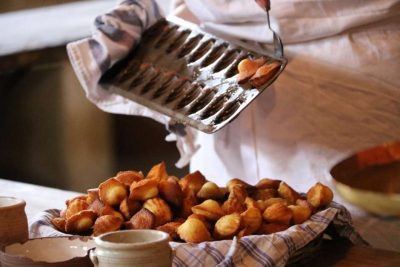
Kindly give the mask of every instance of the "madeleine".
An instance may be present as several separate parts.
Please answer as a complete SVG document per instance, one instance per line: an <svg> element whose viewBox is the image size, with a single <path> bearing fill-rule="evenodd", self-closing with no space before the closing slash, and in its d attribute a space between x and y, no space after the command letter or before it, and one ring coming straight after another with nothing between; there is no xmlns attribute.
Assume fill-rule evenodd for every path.
<svg viewBox="0 0 400 267"><path fill-rule="evenodd" d="M104 182L99 185L99 193L100 199L103 203L107 205L114 206L119 205L128 194L128 192L124 184L123 184L114 178L110 178Z"/></svg>
<svg viewBox="0 0 400 267"><path fill-rule="evenodd" d="M233 213L224 216L219 219L215 224L213 235L215 239L227 239L231 238L238 232L240 228L241 220L240 215L237 213Z"/></svg>
<svg viewBox="0 0 400 267"><path fill-rule="evenodd" d="M263 213L263 218L266 222L284 224L289 224L292 218L293 214L291 209L289 209L287 205L283 203L279 202L277 203L270 205L272 206L267 207Z"/></svg>
<svg viewBox="0 0 400 267"><path fill-rule="evenodd" d="M65 227L65 231L68 233L75 234L81 234L87 231L93 226L95 221L97 217L96 213L90 210L83 210L73 215L69 218L66 221Z"/></svg>
<svg viewBox="0 0 400 267"><path fill-rule="evenodd" d="M207 181L209 182L204 183L200 189L197 193L197 197L203 199L212 199L216 200L221 199L223 198L225 193L220 189L218 185L213 182Z"/></svg>
<svg viewBox="0 0 400 267"><path fill-rule="evenodd" d="M312 187L311 187L307 193L307 201L313 206L318 209L319 208L327 206L332 202L334 196L332 190L328 187L318 182Z"/></svg>
<svg viewBox="0 0 400 267"><path fill-rule="evenodd" d="M211 199L207 199L209 200L206 200L200 204L192 207L192 213L204 216L207 220L213 221L217 221L220 217L224 216L225 214L219 203L216 201Z"/></svg>
<svg viewBox="0 0 400 267"><path fill-rule="evenodd" d="M144 201L148 199L156 197L159 193L158 186L158 181L155 179L143 179L143 180L136 182L132 183L130 189L130 193L129 198L133 200Z"/></svg>
<svg viewBox="0 0 400 267"><path fill-rule="evenodd" d="M105 215L98 218L97 219L94 224L93 229L93 235L96 236L105 233L119 230L121 227L123 222L120 217L118 217L111 215Z"/></svg>
<svg viewBox="0 0 400 267"><path fill-rule="evenodd" d="M180 238L181 239L189 243L198 243L206 241L211 241L211 237L210 233L205 225L200 219L194 218L188 218L185 222L178 227L177 232Z"/></svg>
<svg viewBox="0 0 400 267"><path fill-rule="evenodd" d="M143 204L144 209L145 208L154 214L155 218L155 227L159 226L171 221L173 217L172 211L171 210L169 206L163 199L159 198L152 198L152 199L145 200L147 201Z"/></svg>

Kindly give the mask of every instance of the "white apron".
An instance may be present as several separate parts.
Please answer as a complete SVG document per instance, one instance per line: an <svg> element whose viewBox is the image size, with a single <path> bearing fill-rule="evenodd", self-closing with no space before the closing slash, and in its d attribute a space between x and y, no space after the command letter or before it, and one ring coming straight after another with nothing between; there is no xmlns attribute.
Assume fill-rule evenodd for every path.
<svg viewBox="0 0 400 267"><path fill-rule="evenodd" d="M238 177L254 184L260 178L269 177L282 179L299 191L305 191L318 180L333 187L329 170L338 161L358 150L388 141L400 139L400 0L364 1L327 0L313 1L291 0L271 0L272 25L283 39L288 65L276 82L233 122L221 131L211 135L197 132L196 143L201 148L191 157L190 170L200 170L209 178L222 185L232 177ZM261 41L272 41L267 34L265 15L252 1L234 0L186 0L187 6L208 31ZM400 219L388 219L372 216L344 202L351 213L357 230L374 247L400 251ZM182 15L187 19L191 19L189 10L183 9ZM344 203L336 193L335 200Z"/></svg>

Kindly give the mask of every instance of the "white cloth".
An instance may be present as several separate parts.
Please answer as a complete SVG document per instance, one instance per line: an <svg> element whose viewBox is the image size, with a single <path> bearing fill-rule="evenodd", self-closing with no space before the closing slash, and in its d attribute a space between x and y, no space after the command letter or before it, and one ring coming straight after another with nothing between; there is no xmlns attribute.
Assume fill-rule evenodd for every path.
<svg viewBox="0 0 400 267"><path fill-rule="evenodd" d="M334 187L329 170L335 163L358 150L385 142L400 139L400 60L400 0L367 1L318 0L312 1L290 0L271 0L271 24L283 39L286 56L289 60L287 67L274 84L252 103L238 118L225 128L213 135L197 133L196 141L201 147L191 160L191 170L201 170L206 176L222 185L230 178L238 177L254 184L259 178L268 177L283 179L299 191L307 190L317 180ZM200 21L204 29L223 36L229 35L259 41L271 42L271 35L267 35L265 13L252 2L215 0L186 0L188 10L184 11L185 18L191 20L190 11L196 15L193 21ZM394 250L400 250L400 220L371 216L346 203L352 213L357 229L373 246ZM336 194L336 201L343 202ZM375 229L381 229L376 235Z"/></svg>

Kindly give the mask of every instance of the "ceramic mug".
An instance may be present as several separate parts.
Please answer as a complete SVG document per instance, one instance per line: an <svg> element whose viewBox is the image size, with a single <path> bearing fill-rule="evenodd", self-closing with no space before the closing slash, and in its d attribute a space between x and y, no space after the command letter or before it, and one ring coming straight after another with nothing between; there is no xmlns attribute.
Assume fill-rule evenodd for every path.
<svg viewBox="0 0 400 267"><path fill-rule="evenodd" d="M9 244L16 243L21 243L27 241L29 237L27 217L25 211L26 202L24 200L12 197L0 196L0 248Z"/></svg>
<svg viewBox="0 0 400 267"><path fill-rule="evenodd" d="M90 257L93 263L97 267L126 267L130 266L151 267L170 267L172 264L172 260L173 256L171 247L169 245L169 234L157 230L143 229L141 230L128 230L111 232L99 236L95 238L96 248L90 251Z"/></svg>

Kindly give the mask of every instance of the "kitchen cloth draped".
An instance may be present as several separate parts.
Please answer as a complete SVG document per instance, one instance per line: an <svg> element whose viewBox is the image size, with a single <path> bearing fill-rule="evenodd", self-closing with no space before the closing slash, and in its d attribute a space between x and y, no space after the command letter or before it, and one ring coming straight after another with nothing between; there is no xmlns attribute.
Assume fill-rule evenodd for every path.
<svg viewBox="0 0 400 267"><path fill-rule="evenodd" d="M295 225L284 231L268 235L257 235L247 236L240 239L226 240L195 244L170 242L175 251L173 262L173 267L206 266L252 266L256 267L277 266L284 266L296 256L303 260L313 256L304 251L304 255L299 255L304 247L311 242L317 240L327 230L328 226L334 229L335 235L333 238L343 237L355 244L366 244L353 227L350 214L345 207L333 201L330 206L326 209L316 213L308 220L301 224ZM34 238L54 236L67 236L67 234L60 232L53 227L51 219L59 216L60 211L56 209L51 209L37 214L30 225L30 237Z"/></svg>

